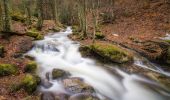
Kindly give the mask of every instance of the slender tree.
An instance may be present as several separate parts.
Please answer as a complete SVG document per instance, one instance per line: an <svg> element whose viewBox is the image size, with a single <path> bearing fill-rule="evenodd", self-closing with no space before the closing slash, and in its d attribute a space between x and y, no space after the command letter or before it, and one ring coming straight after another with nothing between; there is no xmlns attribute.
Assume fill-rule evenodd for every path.
<svg viewBox="0 0 170 100"><path fill-rule="evenodd" d="M11 31L11 24L10 11L9 4L9 0L3 0L3 30L4 32L8 32Z"/></svg>
<svg viewBox="0 0 170 100"><path fill-rule="evenodd" d="M44 21L43 16L43 0L37 0L37 4L38 12L38 16L37 29L40 30L41 30L43 23L43 19Z"/></svg>

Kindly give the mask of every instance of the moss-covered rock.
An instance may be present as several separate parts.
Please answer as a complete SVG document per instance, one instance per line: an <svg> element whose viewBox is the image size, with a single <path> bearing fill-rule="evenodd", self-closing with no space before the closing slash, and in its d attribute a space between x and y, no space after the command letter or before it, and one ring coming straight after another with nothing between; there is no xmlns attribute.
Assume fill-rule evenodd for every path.
<svg viewBox="0 0 170 100"><path fill-rule="evenodd" d="M102 60L105 60L117 63L123 63L128 62L133 60L133 59L132 55L125 50L120 48L119 46L118 48L118 46L107 43L95 43L95 44L88 46L84 46L83 49L82 48L81 52L84 52L84 54L86 53L90 53L91 55L95 55L99 56ZM83 51L82 50L85 49L87 50L85 52ZM86 54L88 55L90 54Z"/></svg>
<svg viewBox="0 0 170 100"><path fill-rule="evenodd" d="M52 77L53 79L57 79L62 77L66 75L66 72L62 70L58 69L53 69L52 73Z"/></svg>
<svg viewBox="0 0 170 100"><path fill-rule="evenodd" d="M4 46L0 45L0 57L4 57Z"/></svg>
<svg viewBox="0 0 170 100"><path fill-rule="evenodd" d="M37 67L37 63L33 61L29 62L28 62L25 67L24 70L26 72L30 73L34 73L36 71Z"/></svg>
<svg viewBox="0 0 170 100"><path fill-rule="evenodd" d="M169 64L170 64L170 46L167 51L167 58L166 63Z"/></svg>
<svg viewBox="0 0 170 100"><path fill-rule="evenodd" d="M10 64L0 64L0 78L1 76L14 75L18 73L18 71L17 66Z"/></svg>
<svg viewBox="0 0 170 100"><path fill-rule="evenodd" d="M52 30L55 32L60 32L61 28L59 27L54 27Z"/></svg>
<svg viewBox="0 0 170 100"><path fill-rule="evenodd" d="M16 13L12 13L11 16L12 20L16 21L25 22L26 20L26 16L25 16L19 12L14 12Z"/></svg>
<svg viewBox="0 0 170 100"><path fill-rule="evenodd" d="M104 34L100 32L96 32L95 37L97 39L101 39L105 38Z"/></svg>
<svg viewBox="0 0 170 100"><path fill-rule="evenodd" d="M35 29L30 29L32 30L28 30L26 34L28 36L32 37L36 40L40 40L44 38L43 35L42 35Z"/></svg>
<svg viewBox="0 0 170 100"><path fill-rule="evenodd" d="M31 94L32 93L36 90L38 85L40 82L40 78L39 77L28 74L22 79L21 83L21 87L27 92Z"/></svg>
<svg viewBox="0 0 170 100"><path fill-rule="evenodd" d="M170 40L166 40L164 41L170 43Z"/></svg>

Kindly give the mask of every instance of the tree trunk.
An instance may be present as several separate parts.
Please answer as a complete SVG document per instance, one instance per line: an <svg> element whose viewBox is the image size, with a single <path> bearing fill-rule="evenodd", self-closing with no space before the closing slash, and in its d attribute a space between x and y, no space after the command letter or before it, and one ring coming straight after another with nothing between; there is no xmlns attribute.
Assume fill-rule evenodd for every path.
<svg viewBox="0 0 170 100"><path fill-rule="evenodd" d="M10 32L11 30L11 24L10 11L9 4L9 0L3 0L3 5L4 9L3 14L3 31L6 32Z"/></svg>

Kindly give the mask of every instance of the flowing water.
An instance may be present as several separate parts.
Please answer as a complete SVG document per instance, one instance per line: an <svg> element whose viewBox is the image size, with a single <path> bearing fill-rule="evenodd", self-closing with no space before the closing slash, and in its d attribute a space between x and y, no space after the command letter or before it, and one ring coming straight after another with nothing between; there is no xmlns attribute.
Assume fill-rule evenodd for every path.
<svg viewBox="0 0 170 100"><path fill-rule="evenodd" d="M102 65L98 64L96 64L95 60L87 58L83 58L80 53L78 49L79 49L79 43L76 42L69 39L67 36L73 32L69 26L64 32L61 32L46 36L44 40L36 41L34 47L28 54L35 57L36 62L38 63L40 67L38 69L38 74L42 79L46 77L46 73L51 72L55 68L61 69L70 73L72 75L69 77L78 77L82 78L85 82L89 84L95 89L96 93L97 96L102 100L106 99L104 98L109 98L109 100L170 100L170 96L168 92L156 83L152 81L146 79L134 74L130 75L118 69L114 69L118 75L108 72ZM50 79L49 81L53 84L52 87L48 88L40 87L40 91L48 91L60 93L67 93L67 92L64 88L63 84L57 80L52 80L52 79L50 74ZM148 67L143 65L138 59L136 63L136 64L148 68ZM114 66L111 67L114 68Z"/></svg>

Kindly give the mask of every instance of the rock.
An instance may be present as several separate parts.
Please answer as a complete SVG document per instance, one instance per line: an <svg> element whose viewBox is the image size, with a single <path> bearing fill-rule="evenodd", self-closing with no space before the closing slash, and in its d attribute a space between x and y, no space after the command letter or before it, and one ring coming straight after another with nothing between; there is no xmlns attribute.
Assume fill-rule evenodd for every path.
<svg viewBox="0 0 170 100"><path fill-rule="evenodd" d="M17 68L17 66L10 64L0 64L0 78L2 76L13 75L17 74L19 72Z"/></svg>
<svg viewBox="0 0 170 100"><path fill-rule="evenodd" d="M40 40L44 38L36 29L31 29L32 30L28 30L26 33L26 35L32 37L36 40Z"/></svg>
<svg viewBox="0 0 170 100"><path fill-rule="evenodd" d="M169 64L170 64L170 46L167 51L167 56L166 63Z"/></svg>
<svg viewBox="0 0 170 100"><path fill-rule="evenodd" d="M64 71L59 69L53 69L52 74L52 78L54 79L58 79L63 77L67 75L68 74Z"/></svg>
<svg viewBox="0 0 170 100"><path fill-rule="evenodd" d="M55 32L60 32L61 28L59 27L54 27L52 30Z"/></svg>
<svg viewBox="0 0 170 100"><path fill-rule="evenodd" d="M68 95L64 94L55 94L51 92L44 92L43 94L42 92L41 99L42 100L68 100Z"/></svg>
<svg viewBox="0 0 170 100"><path fill-rule="evenodd" d="M0 57L4 57L4 51L5 53L4 48L1 44L0 46Z"/></svg>
<svg viewBox="0 0 170 100"><path fill-rule="evenodd" d="M100 99L90 94L84 93L80 93L78 94L73 95L67 100L100 100Z"/></svg>
<svg viewBox="0 0 170 100"><path fill-rule="evenodd" d="M12 20L16 21L25 22L26 21L26 17L22 14L19 12L14 12L16 13L12 13L11 16Z"/></svg>
<svg viewBox="0 0 170 100"><path fill-rule="evenodd" d="M30 75L32 74L28 74L22 79L21 84L21 86L26 92L30 94L34 92L37 88L37 87L40 82L40 78L36 76Z"/></svg>
<svg viewBox="0 0 170 100"><path fill-rule="evenodd" d="M68 100L69 96L70 95L60 93L60 94L55 95L55 100Z"/></svg>
<svg viewBox="0 0 170 100"><path fill-rule="evenodd" d="M156 61L162 64L170 64L169 59L168 61L169 57L169 53L168 55L169 52L170 44L166 42L162 41L158 40L160 41L146 41L141 44L142 47L141 47L142 50L139 49L141 48L138 48L135 50L137 51L146 57L150 60L152 61Z"/></svg>
<svg viewBox="0 0 170 100"><path fill-rule="evenodd" d="M102 39L106 37L102 34L104 33L98 32L96 32L95 37L97 39Z"/></svg>
<svg viewBox="0 0 170 100"><path fill-rule="evenodd" d="M64 85L64 89L65 88L67 92L74 94L81 93L94 93L95 92L93 88L94 87L92 87L89 85L83 82L84 81L78 78L68 78L66 79L65 79L62 81Z"/></svg>
<svg viewBox="0 0 170 100"><path fill-rule="evenodd" d="M45 88L47 89L51 87L52 87L53 84L51 83L46 79L45 79L41 81L41 85Z"/></svg>
<svg viewBox="0 0 170 100"><path fill-rule="evenodd" d="M85 50L85 49L88 51L83 51L85 55L85 53L89 53L94 56L99 58L100 60L109 61L117 63L124 63L132 61L133 59L132 55L128 52L126 50L122 49L119 47L118 46L107 43L95 43L95 44L88 46L86 46L80 49L84 49ZM86 54L88 55L90 54Z"/></svg>
<svg viewBox="0 0 170 100"><path fill-rule="evenodd" d="M43 94L42 92L41 99L42 100L56 100L55 97L55 95L53 93L49 92L44 92Z"/></svg>
<svg viewBox="0 0 170 100"><path fill-rule="evenodd" d="M28 55L24 55L24 57L30 60L35 60L35 57Z"/></svg>
<svg viewBox="0 0 170 100"><path fill-rule="evenodd" d="M37 67L37 63L33 61L31 61L27 63L24 69L24 71L30 73L34 73L36 71Z"/></svg>
<svg viewBox="0 0 170 100"><path fill-rule="evenodd" d="M33 39L27 36L22 37L24 38L20 37L18 37L18 40L16 44L15 43L16 49L17 49L15 53L20 54L26 53L28 51L33 47L32 39L33 41ZM19 39L20 38L22 39ZM15 41L14 40L14 42L15 42Z"/></svg>

